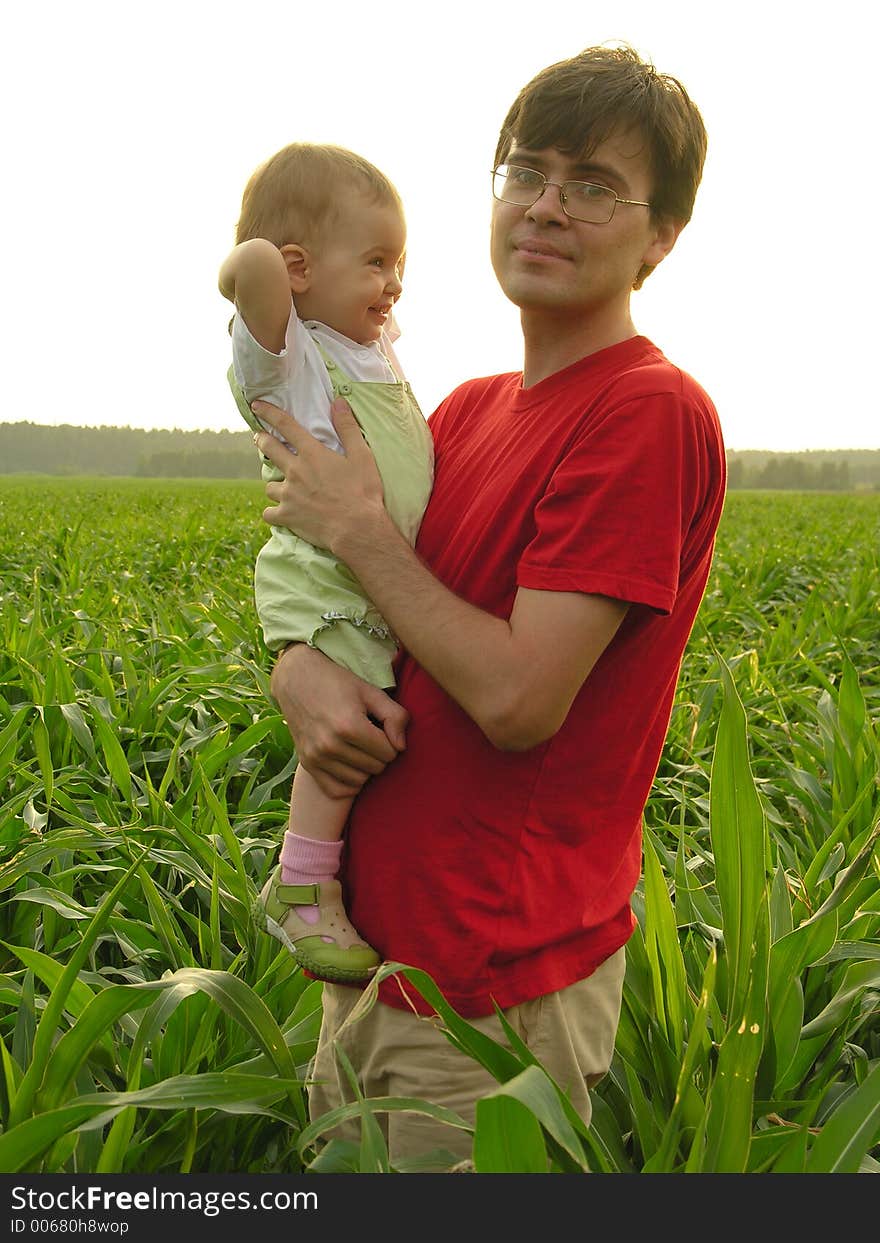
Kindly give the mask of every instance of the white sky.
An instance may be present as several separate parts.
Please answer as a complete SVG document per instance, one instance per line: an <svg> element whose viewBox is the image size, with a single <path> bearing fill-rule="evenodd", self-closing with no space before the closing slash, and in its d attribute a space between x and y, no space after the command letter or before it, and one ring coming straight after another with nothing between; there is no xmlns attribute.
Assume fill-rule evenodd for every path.
<svg viewBox="0 0 880 1243"><path fill-rule="evenodd" d="M409 228L406 285L396 314L403 332L398 351L426 414L462 379L521 367L518 314L498 290L488 259L489 175L498 128L519 87L546 65L594 44L625 39L663 71L679 76L702 111L709 135L709 156L693 219L670 258L634 297L635 324L709 391L717 404L730 449L877 448L880 431L875 383L878 204L876 74L878 6L865 0L818 5L771 0L712 5L705 0L628 0L482 3L478 0L357 2L151 0L150 4L46 2L8 5L4 22L2 170L4 384L0 421L239 430L241 423L226 387L229 307L216 290L217 269L230 248L244 184L256 165L291 140L331 142L357 150L385 170L403 194ZM461 182L457 198L442 198L428 171L439 153L456 164Z"/></svg>

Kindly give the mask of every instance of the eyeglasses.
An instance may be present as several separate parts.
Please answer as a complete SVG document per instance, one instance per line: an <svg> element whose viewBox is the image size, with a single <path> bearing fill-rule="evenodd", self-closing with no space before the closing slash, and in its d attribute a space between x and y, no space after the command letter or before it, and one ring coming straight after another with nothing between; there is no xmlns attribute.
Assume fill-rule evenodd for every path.
<svg viewBox="0 0 880 1243"><path fill-rule="evenodd" d="M573 219L597 224L610 222L619 203L651 207L649 202L623 199L607 187L591 183L571 180L563 183L550 182L540 171L519 166L502 164L493 170L492 188L494 197L500 201L528 208L540 199L549 184L560 190L560 204L566 215Z"/></svg>

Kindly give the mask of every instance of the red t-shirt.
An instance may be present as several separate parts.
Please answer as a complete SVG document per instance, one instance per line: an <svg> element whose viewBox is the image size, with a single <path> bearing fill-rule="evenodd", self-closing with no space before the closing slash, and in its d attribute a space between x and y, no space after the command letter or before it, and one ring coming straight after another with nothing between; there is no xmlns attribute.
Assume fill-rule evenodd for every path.
<svg viewBox="0 0 880 1243"><path fill-rule="evenodd" d="M519 373L472 380L455 391L431 417L436 453L435 483L416 548L437 578L462 598L497 617L509 618L518 587L603 594L633 603L620 628L590 674L556 735L525 753L496 750L469 717L406 652L397 661L398 699L411 712L406 751L366 785L355 802L348 833L343 877L352 922L383 957L426 969L459 1012L476 1017L557 990L585 977L628 940L634 924L629 901L640 872L642 814L665 740L682 654L705 587L724 495L725 457L717 415L709 397L644 337L636 337L585 358L524 391ZM380 995L390 1005L407 1005L393 979L382 984ZM413 997L423 1014L432 1008Z"/></svg>

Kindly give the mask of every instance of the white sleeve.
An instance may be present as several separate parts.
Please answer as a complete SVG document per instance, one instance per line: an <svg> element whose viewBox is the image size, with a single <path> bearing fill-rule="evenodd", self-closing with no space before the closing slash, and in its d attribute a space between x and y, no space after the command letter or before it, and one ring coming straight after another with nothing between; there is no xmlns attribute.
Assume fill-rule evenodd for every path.
<svg viewBox="0 0 880 1243"><path fill-rule="evenodd" d="M261 398L292 414L308 431L329 448L342 452L342 446L332 422L330 407L333 397L333 390L320 354L292 305L285 335L285 346L278 355L266 349L255 340L241 316L235 315L232 328L233 373L248 406L254 399ZM284 443L282 435L267 423L262 426Z"/></svg>
<svg viewBox="0 0 880 1243"><path fill-rule="evenodd" d="M252 335L241 315L235 313L232 329L232 362L235 378L248 402L260 397L284 409L288 406L290 385L296 375L301 372L305 364L305 343L306 333L291 301L291 310L285 334L285 347L277 354L265 349Z"/></svg>

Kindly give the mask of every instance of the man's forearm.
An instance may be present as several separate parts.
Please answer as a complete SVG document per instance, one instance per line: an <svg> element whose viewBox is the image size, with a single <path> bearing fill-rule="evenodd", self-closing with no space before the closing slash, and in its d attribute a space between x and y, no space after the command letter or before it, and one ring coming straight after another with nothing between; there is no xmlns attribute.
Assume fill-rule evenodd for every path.
<svg viewBox="0 0 880 1243"><path fill-rule="evenodd" d="M509 619L497 617L461 599L434 577L395 527L383 504L382 485L373 459L350 409L343 402L333 403L334 420L346 454L336 454L321 445L288 414L257 401L253 409L282 433L291 450L264 432L254 437L260 448L284 472L284 480L267 483L266 494L276 503L263 511L264 521L289 527L311 542L329 549L353 571L406 649L500 749L523 750L536 745L558 731L591 669L613 637L627 610L627 602L576 591L517 588Z"/></svg>
<svg viewBox="0 0 880 1243"><path fill-rule="evenodd" d="M384 511L341 534L334 552L348 564L403 646L496 744L504 746L504 728L512 712L518 672L510 623L467 603L444 586L421 561Z"/></svg>
<svg viewBox="0 0 880 1243"><path fill-rule="evenodd" d="M296 746L299 760L331 798L348 797L357 792L368 778L381 772L405 747L405 734L408 717L405 709L382 691L363 681L316 650L300 643L289 647L280 654L271 676L271 691L282 712Z"/></svg>

